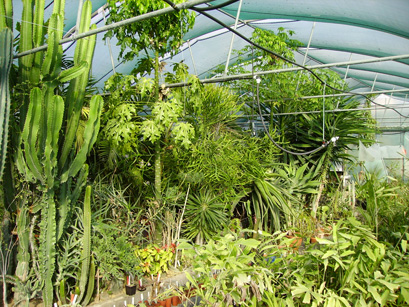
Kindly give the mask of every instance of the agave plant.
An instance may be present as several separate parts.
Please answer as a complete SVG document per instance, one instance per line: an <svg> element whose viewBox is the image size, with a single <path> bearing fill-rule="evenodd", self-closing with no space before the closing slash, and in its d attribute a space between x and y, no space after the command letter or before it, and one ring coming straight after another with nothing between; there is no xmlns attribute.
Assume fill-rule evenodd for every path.
<svg viewBox="0 0 409 307"><path fill-rule="evenodd" d="M196 242L200 244L205 240L208 240L221 230L227 222L228 218L225 207L211 191L207 190L202 190L197 193L189 195L189 198L186 206L185 217L185 233L188 239L192 239L196 238Z"/></svg>

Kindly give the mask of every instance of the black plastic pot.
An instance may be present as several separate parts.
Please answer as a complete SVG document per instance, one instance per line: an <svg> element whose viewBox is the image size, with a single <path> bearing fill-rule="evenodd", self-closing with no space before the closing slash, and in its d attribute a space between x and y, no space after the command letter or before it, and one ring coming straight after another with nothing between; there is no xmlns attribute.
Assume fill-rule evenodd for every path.
<svg viewBox="0 0 409 307"><path fill-rule="evenodd" d="M130 296L131 296L135 295L136 291L136 285L127 285L125 286L126 294Z"/></svg>

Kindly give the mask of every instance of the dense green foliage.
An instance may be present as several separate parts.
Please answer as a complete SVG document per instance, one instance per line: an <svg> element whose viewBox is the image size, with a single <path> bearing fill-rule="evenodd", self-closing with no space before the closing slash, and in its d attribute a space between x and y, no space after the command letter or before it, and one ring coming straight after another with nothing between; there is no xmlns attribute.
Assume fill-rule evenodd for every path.
<svg viewBox="0 0 409 307"><path fill-rule="evenodd" d="M180 10L164 15L147 19L142 22L138 22L116 29L108 31L106 37L111 37L115 35L121 48L120 56L127 60L131 60L141 52L145 53L144 59L140 61L139 65L144 67L137 68L137 72L151 72L154 68L151 62L149 65L149 52L158 52L161 56L168 52L175 53L181 45L182 41L182 37L188 30L192 28L194 21L194 13L183 10ZM133 0L121 1L119 5L117 1L111 0L106 2L108 2L110 9L109 23L121 21L136 16L142 15L157 10L170 6L164 1L153 1ZM171 1L176 4L184 2L180 0Z"/></svg>
<svg viewBox="0 0 409 307"><path fill-rule="evenodd" d="M192 256L195 277L188 274L189 281L197 287L197 292L202 298L202 306L213 306L216 302L221 306L229 306L233 303L251 306L366 306L383 305L406 306L409 302L409 275L407 271L408 252L407 247L408 235L403 236L400 245L394 248L378 242L370 229L353 218L333 224L332 239L318 239L318 243L314 245L306 242L303 252L294 251L290 240L284 238L284 234L276 233L272 235L260 231L261 240L247 239L243 237L247 232L230 233L211 240L204 246L193 246L187 243L182 243L181 247L187 255ZM218 275L215 279L212 274Z"/></svg>
<svg viewBox="0 0 409 307"><path fill-rule="evenodd" d="M392 178L384 182L372 173L355 180L354 195L332 171L335 164L355 163L347 150L360 143L373 143L373 122L369 113L353 111L360 103L351 98L302 99L305 95L334 94L332 87L345 88L346 84L333 71L299 72L263 75L257 97L254 80L240 80L218 85L202 85L183 63L178 63L164 76L166 83L188 81L189 87L169 89L159 83L165 53L175 54L182 43L182 37L193 25L195 15L186 11L178 11L109 31L105 37L115 36L121 46L121 56L123 60L139 59L133 75L114 74L106 83L104 98L92 95L91 67L95 37L78 41L73 59L66 59L58 42L62 37L64 0L54 1L51 19L44 20L44 0L25 0L19 40L14 41L19 52L48 43L48 51L22 57L11 66L10 50L2 50L8 62L2 63L0 148L2 234L1 269L4 293L13 285L14 303L28 306L30 299L41 298L48 307L56 300L60 306L68 303L69 293L78 293L79 304L86 305L93 299L96 290L111 291L122 287L126 276L141 277L165 272L180 259L184 269L191 264L196 275L187 275L202 298L202 306L230 306L233 302L247 306L372 306L377 305L406 306L409 302L408 250L408 188L406 183ZM289 65L270 53L248 46L237 52L237 59L227 74L269 70ZM292 32L281 29L276 33L255 29L252 39L259 44L291 60L299 43L291 38ZM169 6L164 0L109 2L110 23ZM0 5L0 38L10 40L10 23L11 0ZM79 33L91 29L91 1L84 1ZM304 152L329 144L310 156L295 156L273 145L267 133L288 151ZM297 250L295 238L287 238L290 234L302 237L303 245ZM260 115L269 126L260 130ZM315 236L322 236L315 245L308 242ZM178 258L177 246L179 242L183 255ZM155 72L155 78L140 77ZM257 99L264 114L258 114Z"/></svg>

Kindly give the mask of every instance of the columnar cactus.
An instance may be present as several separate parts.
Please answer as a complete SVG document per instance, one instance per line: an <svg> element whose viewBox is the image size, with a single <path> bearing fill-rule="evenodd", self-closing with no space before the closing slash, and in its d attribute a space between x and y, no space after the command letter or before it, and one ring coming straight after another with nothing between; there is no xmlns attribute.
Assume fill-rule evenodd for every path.
<svg viewBox="0 0 409 307"><path fill-rule="evenodd" d="M89 116L84 133L84 141L78 150L74 150L73 146L78 126L95 45L96 36L78 41L74 61L74 67L67 70L61 71L61 60L63 52L59 42L62 38L64 15L64 0L55 0L53 12L49 20L48 31L48 48L45 53L45 58L39 60L35 54L19 62L32 68L28 71L22 67L22 79L34 86L30 92L24 123L16 156L16 165L19 171L27 181L35 183L42 196L41 201L41 216L39 250L41 277L43 281L43 287L42 292L45 306L51 306L53 302L53 277L55 269L56 244L61 237L70 211L70 204L77 200L85 183L89 168L85 164L86 158L95 142L99 129L103 100L99 95L91 98ZM91 17L91 1L86 1L82 10L81 23L81 31L89 30ZM55 94L55 90L58 85L70 81L68 95L65 100L60 96ZM41 41L43 35L34 31L33 35L35 44ZM23 44L30 44L24 40ZM31 9L24 7L27 11Z"/></svg>
<svg viewBox="0 0 409 307"><path fill-rule="evenodd" d="M3 176L3 172L7 151L8 128L10 109L9 77L9 74L12 62L12 31L8 28L4 28L0 33L0 182Z"/></svg>
<svg viewBox="0 0 409 307"><path fill-rule="evenodd" d="M3 0L0 4L0 30L2 30L8 27L11 31L13 28L13 18L12 20L13 15L12 4L12 0Z"/></svg>

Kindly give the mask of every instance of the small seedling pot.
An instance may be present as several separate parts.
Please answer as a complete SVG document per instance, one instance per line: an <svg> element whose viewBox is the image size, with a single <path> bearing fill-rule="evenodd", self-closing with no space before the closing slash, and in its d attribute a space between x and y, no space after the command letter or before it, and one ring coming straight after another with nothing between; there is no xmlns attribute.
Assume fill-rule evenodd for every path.
<svg viewBox="0 0 409 307"><path fill-rule="evenodd" d="M125 287L126 295L131 296L135 295L136 291L136 285L126 285Z"/></svg>

